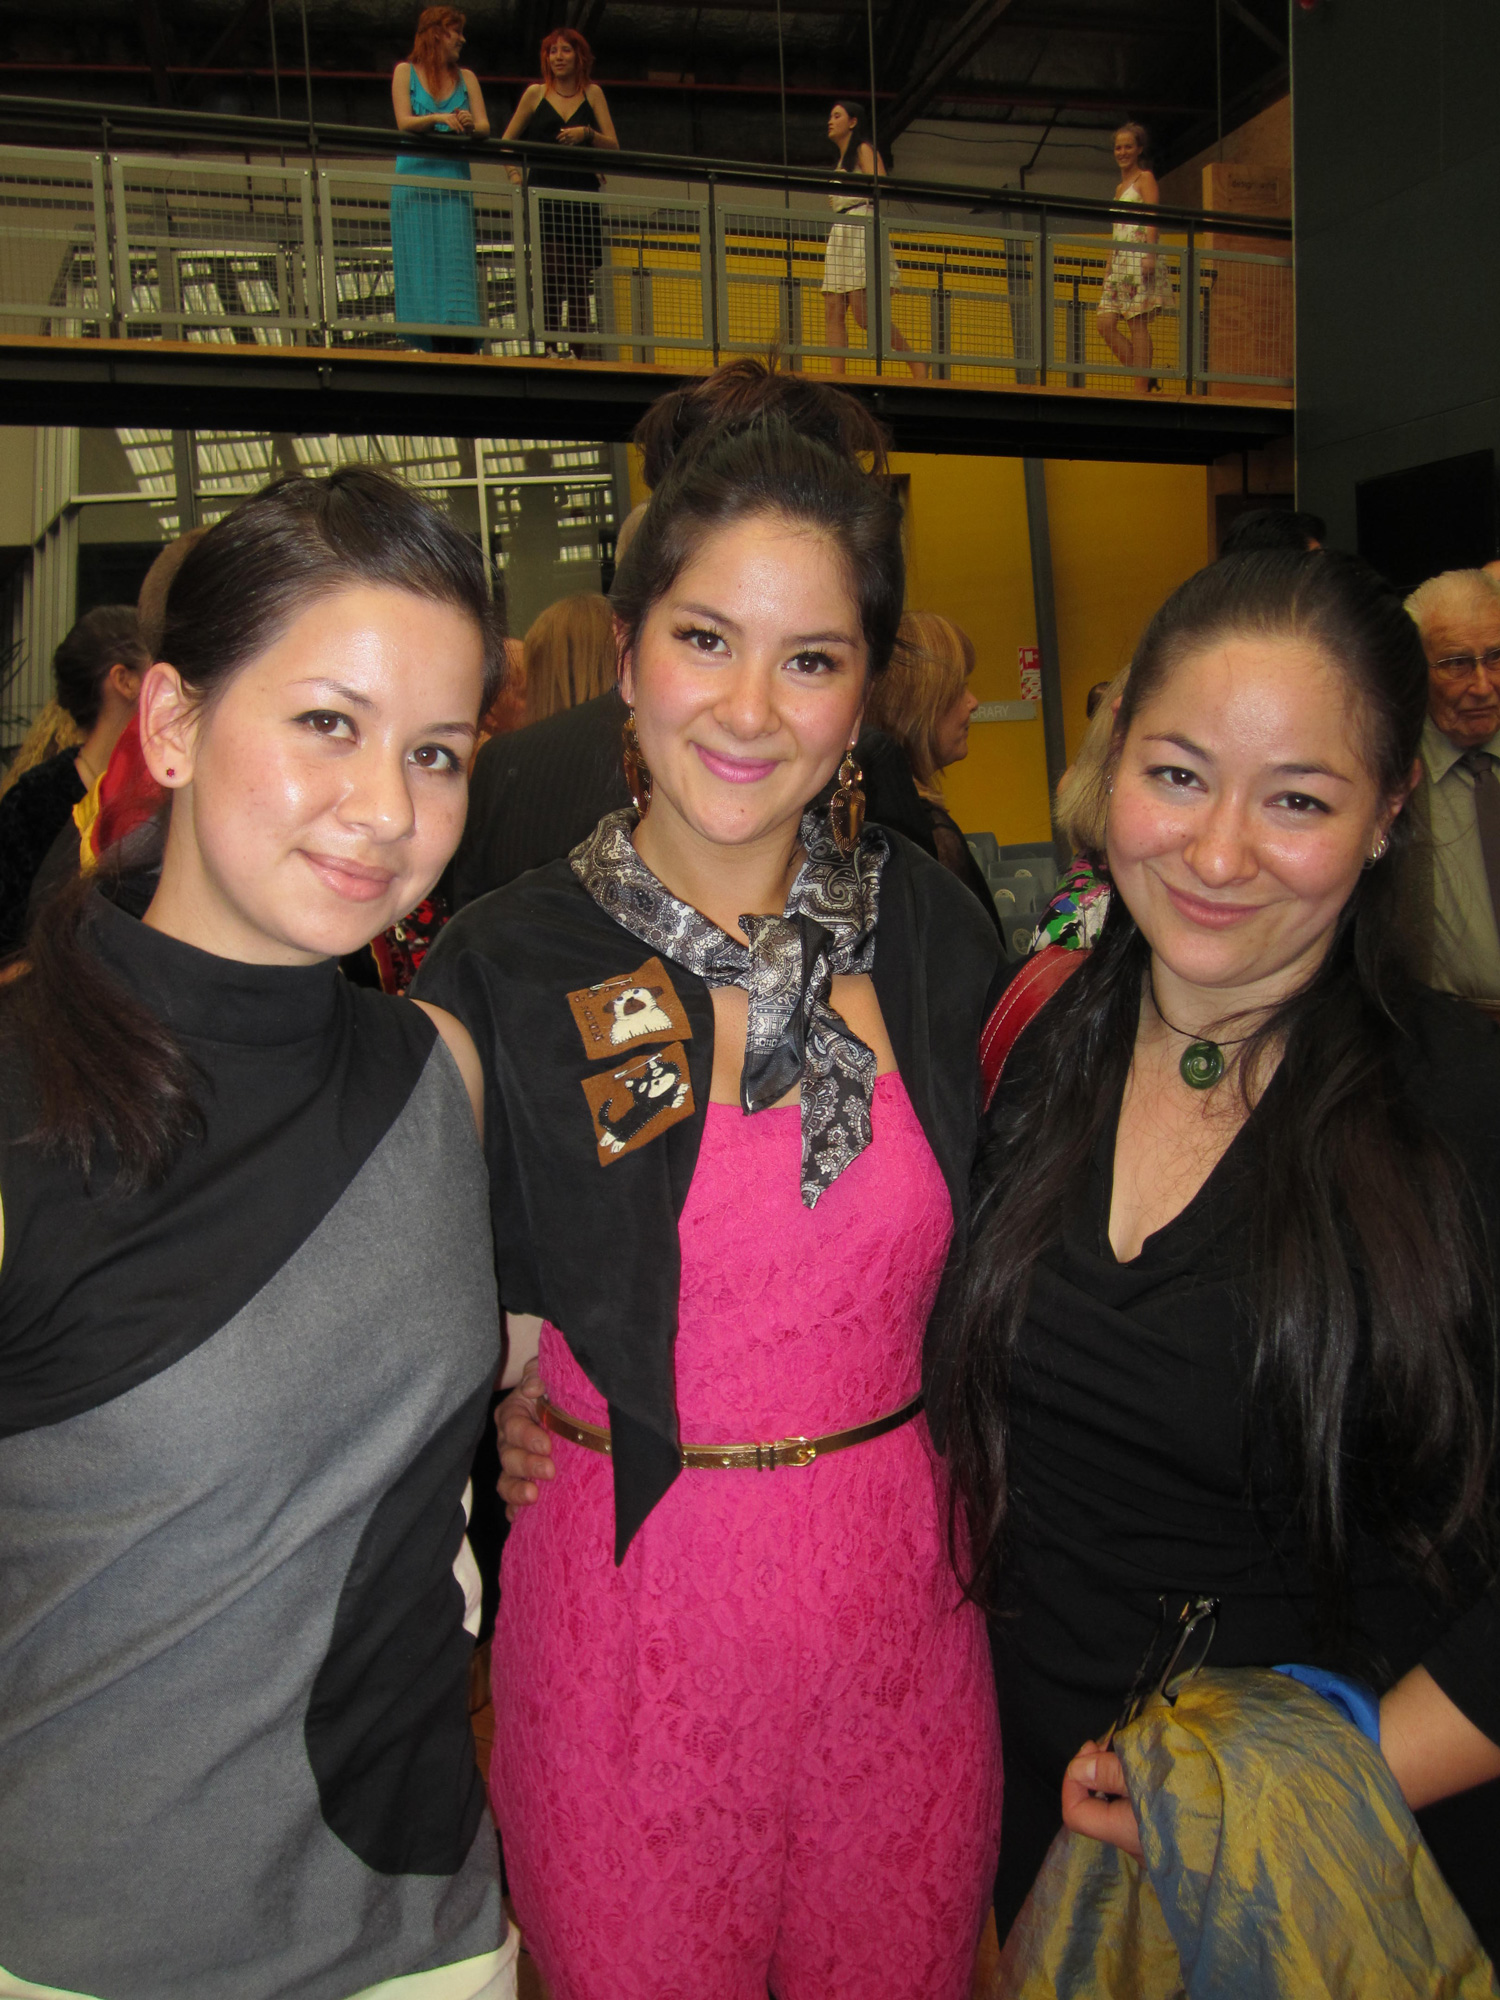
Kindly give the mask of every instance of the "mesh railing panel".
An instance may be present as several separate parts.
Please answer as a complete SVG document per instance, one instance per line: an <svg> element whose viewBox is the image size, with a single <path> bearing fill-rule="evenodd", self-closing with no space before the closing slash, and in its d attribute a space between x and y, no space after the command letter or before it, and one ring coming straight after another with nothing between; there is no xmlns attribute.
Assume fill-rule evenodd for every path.
<svg viewBox="0 0 1500 2000"><path fill-rule="evenodd" d="M122 330L130 335L207 342L277 345L305 342L319 321L311 178L304 170L257 164L251 166L117 157L112 163L117 310Z"/></svg>
<svg viewBox="0 0 1500 2000"><path fill-rule="evenodd" d="M103 160L97 156L0 148L0 333L94 338L109 331L110 285Z"/></svg>
<svg viewBox="0 0 1500 2000"><path fill-rule="evenodd" d="M521 352L527 333L527 302L522 259L519 197L506 181L457 183L449 177L328 169L318 175L323 254L324 311L331 341L338 345L422 346L453 341L482 345L493 352Z"/></svg>
<svg viewBox="0 0 1500 2000"><path fill-rule="evenodd" d="M842 364L850 374L869 375L875 371L866 328L859 323L859 312L826 302L862 292L875 241L871 219L852 213L836 215L792 210L759 209L739 204L719 208L718 275L721 349L731 352L764 352L774 342L784 354L815 362L808 372L827 372ZM836 293L825 292L825 282L843 288Z"/></svg>
<svg viewBox="0 0 1500 2000"><path fill-rule="evenodd" d="M593 358L689 368L711 365L707 206L690 202L669 204L622 195L530 190L532 342Z"/></svg>
<svg viewBox="0 0 1500 2000"><path fill-rule="evenodd" d="M1195 289L1198 329L1195 373L1218 394L1232 385L1290 390L1294 377L1295 328L1293 267L1290 257L1214 248L1197 251L1195 259Z"/></svg>
<svg viewBox="0 0 1500 2000"><path fill-rule="evenodd" d="M1134 393L1138 379L1152 379L1161 393L1187 394L1189 357L1182 303L1191 293L1185 282L1186 249L1181 243L1141 244L1088 235L1049 236L1050 309L1046 315L1048 382L1110 393Z"/></svg>
<svg viewBox="0 0 1500 2000"><path fill-rule="evenodd" d="M897 219L883 225L891 334L887 349L900 357L902 341L913 357L930 363L937 378L999 385L1035 378L1038 344L1038 237L1030 232L965 226L945 219L923 225Z"/></svg>

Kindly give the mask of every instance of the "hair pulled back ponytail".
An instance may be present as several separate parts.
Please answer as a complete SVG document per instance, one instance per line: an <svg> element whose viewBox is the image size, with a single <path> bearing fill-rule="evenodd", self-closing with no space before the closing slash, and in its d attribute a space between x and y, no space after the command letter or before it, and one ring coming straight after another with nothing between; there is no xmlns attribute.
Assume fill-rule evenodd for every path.
<svg viewBox="0 0 1500 2000"><path fill-rule="evenodd" d="M381 471L351 466L320 479L293 477L275 482L222 518L189 552L171 583L160 653L205 708L312 603L360 585L390 588L454 608L472 620L483 640L483 713L498 692L504 664L502 613L490 596L482 555L472 542L410 489ZM118 893L124 877L158 863L165 816L101 856L97 874L71 882L43 903L25 950L25 968L0 993L0 1033L27 1058L37 1096L36 1142L122 1193L159 1182L199 1124L197 1072L168 1027L126 993L90 948L86 934L92 895Z"/></svg>

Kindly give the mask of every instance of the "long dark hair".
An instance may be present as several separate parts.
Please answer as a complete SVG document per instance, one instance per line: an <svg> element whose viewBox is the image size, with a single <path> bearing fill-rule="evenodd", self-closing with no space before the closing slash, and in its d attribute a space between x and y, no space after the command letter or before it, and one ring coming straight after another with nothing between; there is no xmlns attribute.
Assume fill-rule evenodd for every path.
<svg viewBox="0 0 1500 2000"><path fill-rule="evenodd" d="M1448 1586L1455 1542L1475 1535L1488 1552L1494 1528L1488 1485L1495 1447L1495 1334L1484 1226L1454 1158L1401 1086L1402 999L1410 990L1397 928L1395 855L1360 874L1320 968L1244 1045L1239 1073L1242 1090L1282 1051L1280 1069L1244 1135L1254 1149L1247 1291L1253 1305L1254 1343L1246 1461L1261 1461L1265 1446L1290 1473L1325 1632L1337 1633L1347 1610L1354 1517L1438 1587ZM1082 1176L1131 1065L1150 948L1118 893L1091 956L1028 1030L1028 1063L995 1107L946 1400L948 1437L975 1595L992 1598L1003 1558L1007 1511L1007 1390L1036 1266ZM1231 636L1299 639L1343 672L1367 765L1387 800L1405 791L1425 716L1426 668L1418 637L1394 592L1351 558L1277 551L1224 560L1192 577L1153 618L1135 654L1115 730L1116 758L1133 718L1183 659ZM1408 834L1399 816L1390 843L1399 851Z"/></svg>
<svg viewBox="0 0 1500 2000"><path fill-rule="evenodd" d="M895 643L905 595L900 505L887 481L863 470L847 453L794 427L778 410L711 427L681 447L662 483L657 487L613 583L611 599L629 648L634 648L649 610L671 587L709 533L758 516L769 516L816 529L837 548L859 613L871 676L884 671Z"/></svg>
<svg viewBox="0 0 1500 2000"><path fill-rule="evenodd" d="M479 549L413 491L385 474L355 466L321 479L293 477L274 483L227 515L192 548L172 582L161 651L199 702L207 705L311 603L360 584L390 587L455 608L472 619L484 639L483 713L498 689L504 662L501 612L491 599ZM170 1029L125 993L84 939L93 878L72 882L42 907L27 946L28 970L0 993L0 1021L28 1055L40 1105L36 1139L92 1175L104 1149L115 1190L125 1193L161 1179L198 1123L195 1070ZM100 858L99 884L107 893L119 883L123 859L108 852ZM151 860L135 849L132 866Z"/></svg>
<svg viewBox="0 0 1500 2000"><path fill-rule="evenodd" d="M842 108L855 128L846 144L845 150L840 156L840 169L847 160L850 149L855 153L855 159L848 171L856 171L858 167L858 154L861 147L868 142L880 166L889 167L883 153L875 144L870 121L863 101L843 96L834 100L834 106Z"/></svg>

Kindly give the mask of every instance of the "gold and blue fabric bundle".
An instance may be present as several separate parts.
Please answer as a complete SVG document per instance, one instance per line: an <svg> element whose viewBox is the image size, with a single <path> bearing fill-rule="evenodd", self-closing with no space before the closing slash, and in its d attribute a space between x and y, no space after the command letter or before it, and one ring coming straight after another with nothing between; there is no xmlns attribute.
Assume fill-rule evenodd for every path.
<svg viewBox="0 0 1500 2000"><path fill-rule="evenodd" d="M1157 1694L1114 1740L1140 1831L1144 1865L1110 1845L1060 1832L1006 1945L991 2000L1366 2000L1442 1995L1445 2000L1500 2000L1494 1969L1438 1869L1380 1751L1316 1691L1276 1672L1239 1669L1201 1672L1175 1689L1173 1703Z"/></svg>

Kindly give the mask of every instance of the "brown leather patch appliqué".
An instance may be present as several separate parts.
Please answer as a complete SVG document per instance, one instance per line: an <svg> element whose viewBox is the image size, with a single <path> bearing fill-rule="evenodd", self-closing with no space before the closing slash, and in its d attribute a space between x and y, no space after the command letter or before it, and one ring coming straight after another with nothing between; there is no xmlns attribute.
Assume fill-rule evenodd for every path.
<svg viewBox="0 0 1500 2000"><path fill-rule="evenodd" d="M691 1038L691 1026L661 960L654 956L633 972L567 994L568 1002L590 1060L616 1056L634 1046L656 1040Z"/></svg>
<svg viewBox="0 0 1500 2000"><path fill-rule="evenodd" d="M686 1053L680 1041L663 1049L645 1053L616 1070L600 1072L583 1080L582 1087L591 1111L600 1164L607 1165L646 1144L695 1111Z"/></svg>

